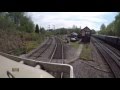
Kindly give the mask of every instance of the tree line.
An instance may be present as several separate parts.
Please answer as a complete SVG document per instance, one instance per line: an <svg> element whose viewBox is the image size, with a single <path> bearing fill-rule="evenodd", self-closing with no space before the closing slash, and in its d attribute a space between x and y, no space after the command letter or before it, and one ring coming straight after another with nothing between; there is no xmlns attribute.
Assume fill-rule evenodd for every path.
<svg viewBox="0 0 120 90"><path fill-rule="evenodd" d="M30 17L29 18L26 12L0 12L0 52L3 52L11 54L16 55L24 54L28 52L34 48L35 48L45 39L45 35L44 32L45 34L44 30L45 31L43 27L41 27L40 32L41 33L36 32L36 27L34 23L33 22Z"/></svg>
<svg viewBox="0 0 120 90"><path fill-rule="evenodd" d="M51 29L50 31L54 33L54 35L63 35L68 34L69 35L73 32L77 33L79 36L81 29L81 27L77 28L79 27L75 26L74 24L72 28L60 28L53 30ZM93 29L91 30L92 34L95 34L97 32Z"/></svg>
<svg viewBox="0 0 120 90"><path fill-rule="evenodd" d="M100 28L100 31L98 33L100 34L114 36L120 36L120 12L115 16L115 20L111 22L111 23L106 26L104 25L106 24L102 24Z"/></svg>
<svg viewBox="0 0 120 90"><path fill-rule="evenodd" d="M36 33L40 33L45 34L45 30L44 27L40 27L40 29L38 24L36 24L35 31Z"/></svg>
<svg viewBox="0 0 120 90"><path fill-rule="evenodd" d="M30 33L34 31L34 24L30 18L26 16L26 13L22 12L0 12L0 28L6 30L6 29L9 30L6 28L13 28L20 31L24 31Z"/></svg>
<svg viewBox="0 0 120 90"><path fill-rule="evenodd" d="M53 33L55 35L62 35L69 34L73 32L80 33L81 28L79 28L76 26L74 24L72 28L66 28L62 27L64 28L60 28L53 30L54 29L47 30Z"/></svg>

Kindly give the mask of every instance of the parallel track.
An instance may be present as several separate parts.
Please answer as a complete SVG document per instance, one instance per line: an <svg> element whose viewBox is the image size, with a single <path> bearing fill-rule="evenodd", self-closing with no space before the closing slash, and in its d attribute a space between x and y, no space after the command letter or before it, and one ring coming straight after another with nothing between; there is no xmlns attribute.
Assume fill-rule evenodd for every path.
<svg viewBox="0 0 120 90"><path fill-rule="evenodd" d="M63 45L60 39L56 37L55 36L56 43L55 47L53 51L50 59L50 63L53 61L55 61L55 63L61 63L64 64L64 56ZM64 75L63 71L60 76L62 79ZM60 62L58 62L58 61L59 61Z"/></svg>
<svg viewBox="0 0 120 90"><path fill-rule="evenodd" d="M43 55L45 51L49 48L52 43L53 39L52 38L48 38L50 39L42 46L31 55L28 57L33 57L33 59L37 59L37 58L41 57L42 53Z"/></svg>
<svg viewBox="0 0 120 90"><path fill-rule="evenodd" d="M50 62L52 62L53 59L58 59L59 60L60 58L62 65L64 63L63 58L64 60L64 56L63 45L60 39L56 37L55 36L56 43L55 47L50 58Z"/></svg>
<svg viewBox="0 0 120 90"><path fill-rule="evenodd" d="M57 63L64 64L64 57L63 44L61 40L59 38L55 37L54 36L55 40L55 45L53 50L51 50L51 54L49 58L50 60L46 62L53 63ZM53 41L53 38L50 38L45 44L33 53L30 57L31 58L35 60L39 59L41 56L41 55L45 54L43 53L46 52L47 48L48 50L51 44L52 46ZM61 78L65 75L64 74L60 72L61 73L50 73L56 77Z"/></svg>
<svg viewBox="0 0 120 90"><path fill-rule="evenodd" d="M64 63L64 57L63 44L61 40L59 38L55 37L55 43L53 38L49 38L47 42L37 49L26 56L26 58L30 58L28 59L33 60L34 58L34 62L32 61L29 62L27 59L25 62L23 60L19 62L21 63L29 65L33 65L34 68L34 64L40 62L38 61L43 61L41 56L46 55L46 51L50 51L51 50L52 54L51 55L50 60L48 59L50 61L45 62L42 63L47 63L49 62L49 64L53 64L54 66L49 66L45 65L47 71L47 69L48 69L47 73L48 72L52 75L57 78L64 78L69 77L69 73L64 71L70 69L68 68L61 67L63 66L61 65L65 66ZM45 70L45 69L42 64L41 66L40 66L36 64L35 68L40 68L44 70ZM50 48L51 46L51 45L55 45L53 46L52 47L55 47L54 48L53 52L52 50L53 48L52 49ZM55 65L60 65L60 69L59 66L57 69ZM63 69L63 71L61 71L61 68L63 68ZM51 68L52 67L52 70L48 70Z"/></svg>
<svg viewBox="0 0 120 90"><path fill-rule="evenodd" d="M95 46L96 47L98 51L105 60L109 66L111 70L112 71L115 78L120 78L120 56L118 54L117 50L114 49L108 45L107 45L101 41L92 37L92 41Z"/></svg>

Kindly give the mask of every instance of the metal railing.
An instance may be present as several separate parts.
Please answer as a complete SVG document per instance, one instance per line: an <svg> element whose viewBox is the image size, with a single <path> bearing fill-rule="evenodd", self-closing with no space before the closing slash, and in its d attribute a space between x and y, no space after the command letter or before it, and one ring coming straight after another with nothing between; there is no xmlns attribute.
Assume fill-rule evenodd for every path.
<svg viewBox="0 0 120 90"><path fill-rule="evenodd" d="M38 64L39 65L41 69L47 71L49 73L59 73L64 72L62 73L68 74L63 78L74 78L73 67L71 65L65 64L53 63L38 61L36 61L32 59L23 58L16 56L4 53L0 52L0 56L1 55L5 57L13 60L19 62L24 62L22 63L30 66L35 67L37 66L38 68Z"/></svg>

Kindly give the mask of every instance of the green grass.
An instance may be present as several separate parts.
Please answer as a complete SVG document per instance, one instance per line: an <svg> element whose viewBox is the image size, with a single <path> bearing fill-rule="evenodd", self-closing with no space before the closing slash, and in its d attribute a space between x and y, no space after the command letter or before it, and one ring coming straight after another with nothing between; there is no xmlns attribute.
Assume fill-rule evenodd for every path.
<svg viewBox="0 0 120 90"><path fill-rule="evenodd" d="M92 55L91 57L92 50L90 46L90 44L84 44L82 51L80 55L80 59L85 60L92 60Z"/></svg>
<svg viewBox="0 0 120 90"><path fill-rule="evenodd" d="M26 53L27 53L39 46L39 45L40 44L35 41L30 41L26 42L25 48L26 46L25 50L26 48Z"/></svg>
<svg viewBox="0 0 120 90"><path fill-rule="evenodd" d="M23 48L20 48L16 49L13 55L16 54L14 55L19 55L28 53L39 46L43 41L44 40L39 40L37 41L26 41Z"/></svg>
<svg viewBox="0 0 120 90"><path fill-rule="evenodd" d="M35 33L30 33L32 34L28 34L28 37L26 34L26 38L27 40L25 42L24 49L25 53L28 53L39 46L44 40L44 38L45 40L44 35L40 35Z"/></svg>
<svg viewBox="0 0 120 90"><path fill-rule="evenodd" d="M25 45L25 49L26 53L27 53L36 48L45 40L45 38L41 38L43 37L39 38L35 41L31 40L33 41L26 41Z"/></svg>
<svg viewBox="0 0 120 90"><path fill-rule="evenodd" d="M80 44L77 42L70 42L71 46L76 49L78 49Z"/></svg>
<svg viewBox="0 0 120 90"><path fill-rule="evenodd" d="M20 55L25 54L29 52L35 48L37 48L45 39L45 34L39 34L32 32L34 33L29 33L16 31L10 32L12 31L4 31L4 30L0 32L0 51L6 53L19 56ZM9 38L6 37L9 36Z"/></svg>

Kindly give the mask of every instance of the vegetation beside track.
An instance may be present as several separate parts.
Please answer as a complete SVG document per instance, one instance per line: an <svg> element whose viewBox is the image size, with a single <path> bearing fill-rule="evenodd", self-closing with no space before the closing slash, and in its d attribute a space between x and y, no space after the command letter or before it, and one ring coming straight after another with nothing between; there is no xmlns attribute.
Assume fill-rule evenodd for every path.
<svg viewBox="0 0 120 90"><path fill-rule="evenodd" d="M73 48L78 49L80 44L77 42L70 42L70 44Z"/></svg>
<svg viewBox="0 0 120 90"><path fill-rule="evenodd" d="M92 55L91 57L92 51L92 50L90 46L90 44L84 44L83 47L82 51L80 55L80 59L85 60L92 60Z"/></svg>
<svg viewBox="0 0 120 90"><path fill-rule="evenodd" d="M35 26L31 19L31 18L28 17L26 13L22 12L0 12L0 52L2 52L14 55L18 55L25 54L30 51L36 47L43 41L44 41L44 40L46 36L50 36L49 32L45 32L44 28L40 28L42 29L37 28L37 30L39 29L39 31L41 32L36 32L36 30Z"/></svg>

